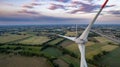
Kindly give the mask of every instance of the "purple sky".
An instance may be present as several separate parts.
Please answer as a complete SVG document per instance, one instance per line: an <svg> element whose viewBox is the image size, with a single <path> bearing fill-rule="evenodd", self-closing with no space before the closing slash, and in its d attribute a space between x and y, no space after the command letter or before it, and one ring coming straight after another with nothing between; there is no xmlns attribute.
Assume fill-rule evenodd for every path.
<svg viewBox="0 0 120 67"><path fill-rule="evenodd" d="M105 0L0 0L0 25L21 25L28 24L26 25L37 24L77 24L75 23L82 24L86 24L90 22L96 14L100 8L102 3L104 3ZM120 0L109 0L108 4L107 5L99 17L96 22L98 24L120 24Z"/></svg>

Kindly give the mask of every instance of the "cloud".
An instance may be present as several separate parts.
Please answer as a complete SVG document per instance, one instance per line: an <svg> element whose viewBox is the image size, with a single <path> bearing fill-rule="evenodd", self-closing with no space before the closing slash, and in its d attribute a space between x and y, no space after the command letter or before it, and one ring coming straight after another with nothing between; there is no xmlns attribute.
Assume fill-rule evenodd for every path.
<svg viewBox="0 0 120 67"><path fill-rule="evenodd" d="M73 18L69 18L55 17L47 16L41 15L36 17L32 17L24 15L22 16L17 16L13 17L9 16L3 16L5 17L1 16L0 17L0 22L17 22L19 25L19 22L26 22L24 23L34 22L32 23L33 25L34 23L35 22L40 23L45 23L46 22L51 24L54 23L62 24L69 23L74 23L72 24L77 23L89 22L87 21L89 20L82 18L77 19Z"/></svg>
<svg viewBox="0 0 120 67"><path fill-rule="evenodd" d="M84 0L90 2L95 1L93 0Z"/></svg>
<svg viewBox="0 0 120 67"><path fill-rule="evenodd" d="M28 8L31 9L35 7L33 6L38 6L43 4L32 2L32 3L28 3L23 5L22 7L24 8Z"/></svg>
<svg viewBox="0 0 120 67"><path fill-rule="evenodd" d="M81 5L79 8L72 11L70 13L74 14L75 13L82 11L83 12L88 12L86 13L91 12L96 9L100 7L100 5L96 5L81 3L83 2L74 1L73 4L80 5Z"/></svg>
<svg viewBox="0 0 120 67"><path fill-rule="evenodd" d="M58 4L54 4L52 3L50 7L47 9L53 10L60 9L64 9L66 8L62 5Z"/></svg>
<svg viewBox="0 0 120 67"><path fill-rule="evenodd" d="M43 4L37 3L32 3L29 5L36 6L41 5Z"/></svg>
<svg viewBox="0 0 120 67"><path fill-rule="evenodd" d="M31 5L24 5L21 7L28 8L35 8Z"/></svg>
<svg viewBox="0 0 120 67"><path fill-rule="evenodd" d="M117 11L113 10L115 11L110 11L108 12L114 15L118 15L117 16L119 15L120 17L120 10L115 10Z"/></svg>
<svg viewBox="0 0 120 67"><path fill-rule="evenodd" d="M70 1L71 0L53 0L56 1L66 3Z"/></svg>
<svg viewBox="0 0 120 67"><path fill-rule="evenodd" d="M34 2L38 2L40 0L31 0Z"/></svg>
<svg viewBox="0 0 120 67"><path fill-rule="evenodd" d="M23 9L24 10L18 11L18 13L22 13L33 14L38 15L39 13L35 11L30 11Z"/></svg>
<svg viewBox="0 0 120 67"><path fill-rule="evenodd" d="M117 5L115 5L106 5L106 7L113 7Z"/></svg>
<svg viewBox="0 0 120 67"><path fill-rule="evenodd" d="M73 1L72 4L79 5L80 5L79 8L74 10L69 13L74 14L81 11L81 12L85 12L88 13L92 12L97 9L100 8L101 5L88 4L81 2L77 1ZM116 5L108 5L105 7L114 7Z"/></svg>

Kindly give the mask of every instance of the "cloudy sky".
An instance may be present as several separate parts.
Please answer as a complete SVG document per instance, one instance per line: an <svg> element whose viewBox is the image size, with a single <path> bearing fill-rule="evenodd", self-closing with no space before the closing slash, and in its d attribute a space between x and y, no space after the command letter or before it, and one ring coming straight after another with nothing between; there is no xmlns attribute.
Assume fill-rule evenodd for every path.
<svg viewBox="0 0 120 67"><path fill-rule="evenodd" d="M90 22L99 10L101 6L101 4L103 4L105 0L0 0L0 25L16 25L33 24L77 24L75 23L82 24L86 24ZM99 17L96 22L98 24L120 24L120 0L109 0L108 4L107 5Z"/></svg>

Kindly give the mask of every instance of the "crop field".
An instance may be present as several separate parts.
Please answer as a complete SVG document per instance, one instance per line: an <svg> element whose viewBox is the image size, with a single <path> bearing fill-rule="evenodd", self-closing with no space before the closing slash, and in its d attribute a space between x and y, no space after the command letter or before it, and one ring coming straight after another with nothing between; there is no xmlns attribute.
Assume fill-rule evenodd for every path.
<svg viewBox="0 0 120 67"><path fill-rule="evenodd" d="M0 43L5 43L10 42L21 39L31 36L29 35L9 35L11 34L8 35L0 36Z"/></svg>
<svg viewBox="0 0 120 67"><path fill-rule="evenodd" d="M46 55L46 56L53 57L57 57L62 56L62 52L61 51L57 49L52 47L49 47L47 48L40 53L42 53Z"/></svg>
<svg viewBox="0 0 120 67"><path fill-rule="evenodd" d="M12 51L12 53L21 52L25 53L26 54L22 56L22 55L18 54L18 56L15 56L16 55L11 56L7 55L7 56L0 54L0 66L5 67L37 67L51 67L51 65L49 61L44 57L40 57L42 54L47 57L54 58L58 58L53 61L53 62L57 64L61 67L69 67L70 64L74 66L75 67L79 67L80 62L78 58L79 58L80 57L80 52L79 53L78 45L71 41L63 38L56 38L56 39L51 41L47 43L50 46L42 50L40 49L45 45L36 46L36 44L41 44L46 42L50 40L48 37L44 36L35 36L30 37L30 35L29 36L27 35L7 35L9 36L1 36L0 37L0 43L12 42L16 45L8 44L0 45L0 48L3 48L9 51ZM120 51L119 46L115 45L111 41L103 37L99 37L101 36L97 37L93 37L100 42L95 42L91 40L86 44L86 58L89 59L93 59L94 56L102 52L103 51L109 51L110 53L102 57L103 60L98 61L102 64L105 64L110 67L114 67L111 65L116 65L116 67L120 66L118 62L120 61L120 59L118 59L120 55ZM79 57L77 58L73 57L69 54L63 54L63 51L58 48L56 48L60 46L55 47L55 45L59 43L60 41L60 44L59 45L68 50L71 52L75 53L75 55L79 56ZM34 44L32 45L17 45L17 43L28 44ZM89 67L96 67L93 65L88 63ZM30 56L33 55L33 57L24 57L26 56ZM39 57L34 56L34 54L39 56ZM25 39L23 38L29 37L31 38L29 38ZM2 40L2 37L3 37L3 40L5 40L5 41L1 41ZM107 43L110 42L113 44L111 44ZM12 38L14 39L9 39ZM9 40L6 40L7 39ZM20 39L22 40L19 40ZM115 62L112 62L113 61ZM17 66L18 65L20 66Z"/></svg>
<svg viewBox="0 0 120 67"><path fill-rule="evenodd" d="M107 45L105 46L104 47L103 45L102 50L107 51L111 51L119 47L115 45Z"/></svg>
<svg viewBox="0 0 120 67"><path fill-rule="evenodd" d="M25 40L19 41L19 43L26 44L41 44L48 41L49 40L50 40L48 37L44 36L34 36L30 38Z"/></svg>
<svg viewBox="0 0 120 67"><path fill-rule="evenodd" d="M96 55L102 52L103 51L111 51L117 48L118 46L113 45L109 45L108 42L112 42L111 41L103 37L94 37L97 38L98 41L101 41L99 43L95 43L91 41L89 41L86 45L86 56L88 59L92 59L94 55ZM80 55L80 54L77 44L69 44L69 46L65 47L66 49L71 50L69 51L76 53L74 54ZM101 39L104 39L102 42ZM107 41L107 42L106 43L106 41Z"/></svg>
<svg viewBox="0 0 120 67"><path fill-rule="evenodd" d="M66 63L71 64L72 63L74 67L79 67L79 59L76 59L67 55L63 56L60 58L66 62ZM74 60L74 61L73 62L73 60Z"/></svg>
<svg viewBox="0 0 120 67"><path fill-rule="evenodd" d="M60 44L59 45L63 47L66 47L72 44L73 43L75 43L67 39Z"/></svg>
<svg viewBox="0 0 120 67"><path fill-rule="evenodd" d="M67 34L64 35L68 36L76 36L76 32L72 32L68 31Z"/></svg>
<svg viewBox="0 0 120 67"><path fill-rule="evenodd" d="M78 47L78 45L74 43L72 44L68 45L70 46L64 47L67 49L71 51L72 52L73 52L78 55L80 54Z"/></svg>
<svg viewBox="0 0 120 67"><path fill-rule="evenodd" d="M95 44L94 42L90 41L88 41L86 45L86 47L89 46L91 46Z"/></svg>
<svg viewBox="0 0 120 67"><path fill-rule="evenodd" d="M73 63L73 66L75 67L79 67L80 63L80 60L78 58L74 58L68 55L64 55L64 56L60 58L62 59L67 63ZM88 63L88 66L91 67L96 67L93 65ZM73 62L73 60L74 60L74 61Z"/></svg>
<svg viewBox="0 0 120 67"><path fill-rule="evenodd" d="M103 37L93 37L101 43L104 43L111 42L111 40L109 40Z"/></svg>
<svg viewBox="0 0 120 67"><path fill-rule="evenodd" d="M59 67L69 67L69 65L64 61L60 59L58 59L53 62L59 64Z"/></svg>
<svg viewBox="0 0 120 67"><path fill-rule="evenodd" d="M41 57L30 57L16 56L8 56L2 59L0 59L0 67L51 67L48 63L46 59Z"/></svg>
<svg viewBox="0 0 120 67"><path fill-rule="evenodd" d="M63 40L63 38L58 38L54 40L48 43L51 45L54 45Z"/></svg>

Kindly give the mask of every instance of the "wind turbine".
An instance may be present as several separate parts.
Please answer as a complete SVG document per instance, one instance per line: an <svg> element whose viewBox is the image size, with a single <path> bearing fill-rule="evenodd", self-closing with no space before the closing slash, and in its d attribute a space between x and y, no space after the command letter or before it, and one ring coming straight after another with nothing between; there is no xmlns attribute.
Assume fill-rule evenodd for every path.
<svg viewBox="0 0 120 67"><path fill-rule="evenodd" d="M73 41L78 44L78 48L79 48L81 54L81 58L80 67L88 67L87 64L85 57L85 44L86 44L88 40L87 39L92 26L101 12L106 5L108 1L109 0L106 0L102 6L101 7L99 11L93 19L89 24L86 29L85 29L81 35L82 36L76 37L71 37L60 35L58 35L58 36L66 38ZM76 35L77 33L77 25L76 27Z"/></svg>

